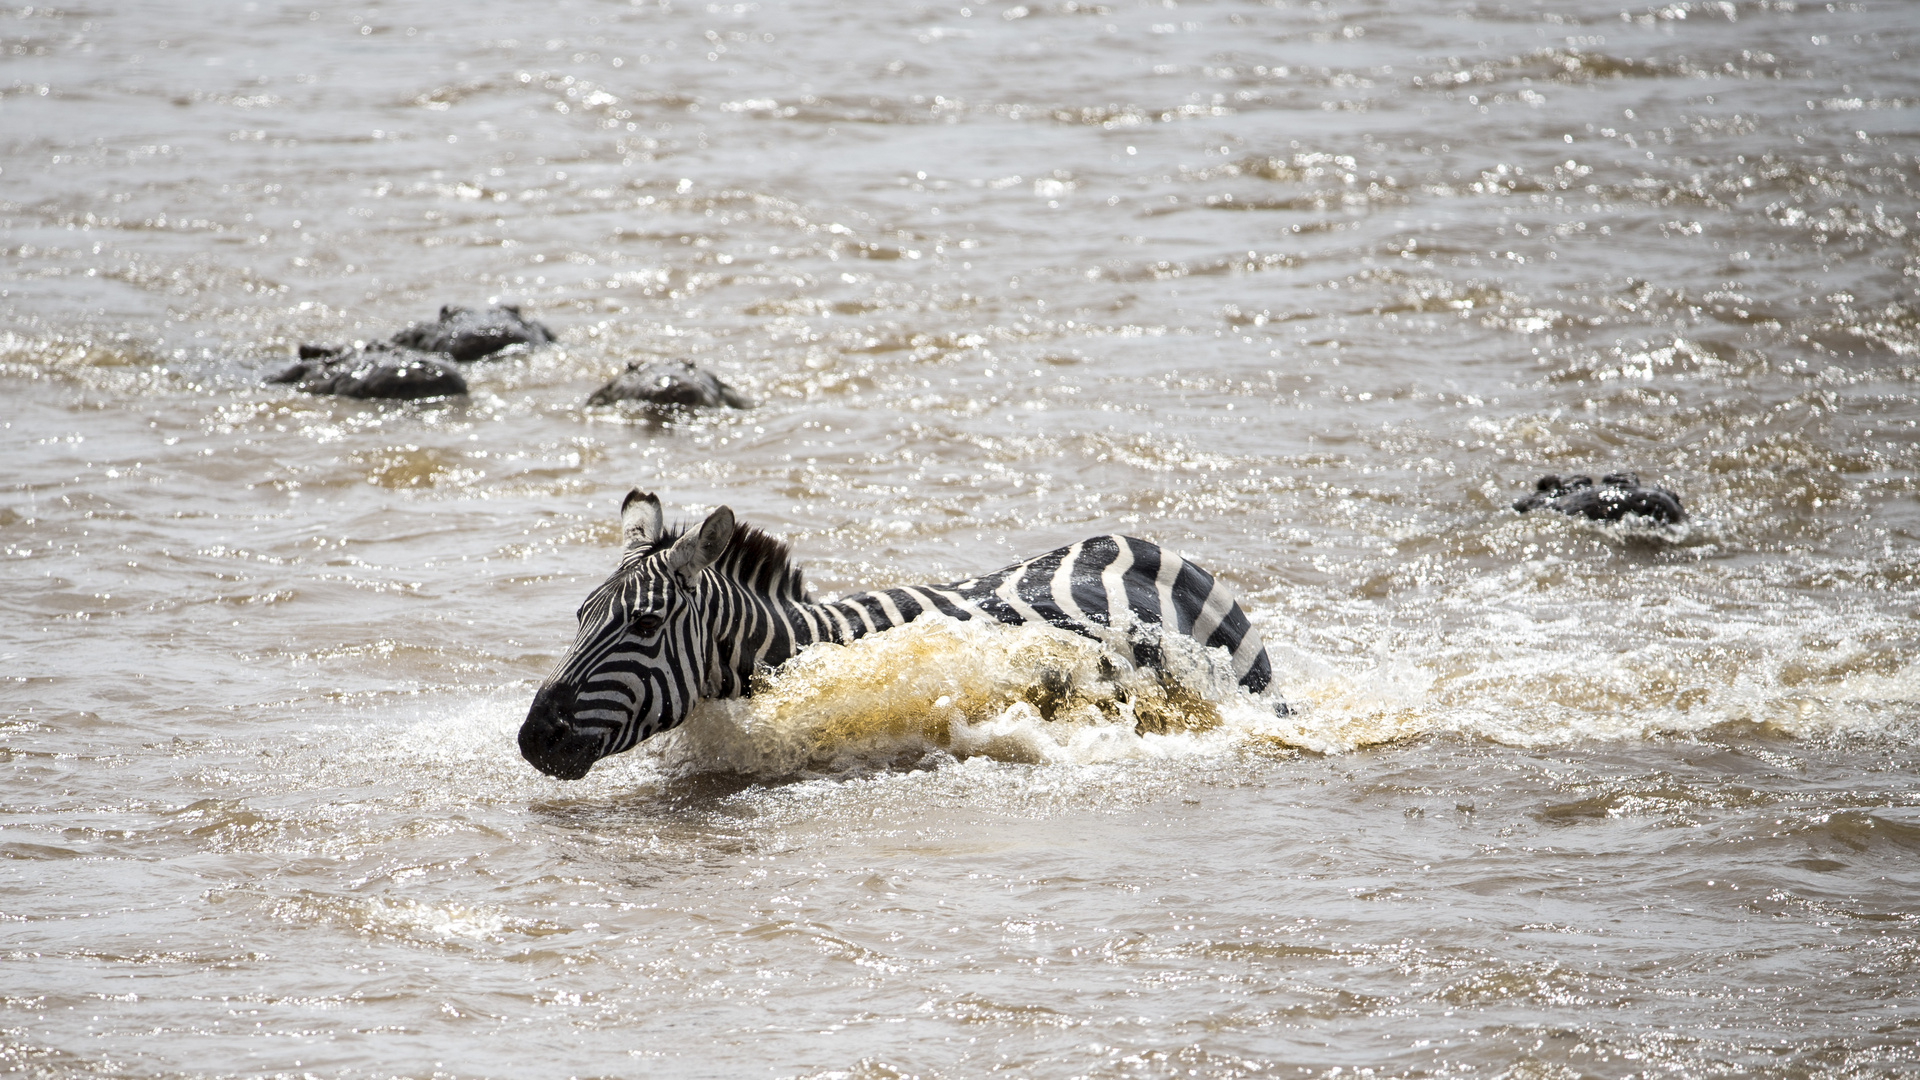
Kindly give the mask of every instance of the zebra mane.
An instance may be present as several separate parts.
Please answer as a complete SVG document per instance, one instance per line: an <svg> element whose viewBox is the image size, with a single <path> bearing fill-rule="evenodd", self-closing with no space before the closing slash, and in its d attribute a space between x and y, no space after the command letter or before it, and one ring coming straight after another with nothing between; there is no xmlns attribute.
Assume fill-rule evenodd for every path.
<svg viewBox="0 0 1920 1080"><path fill-rule="evenodd" d="M726 549L711 568L712 572L726 576L757 593L805 603L814 603L804 584L802 572L793 565L790 550L785 542L747 524L736 523L735 532ZM636 553L641 558L667 550L690 530L690 526L679 524L668 528L643 550Z"/></svg>
<svg viewBox="0 0 1920 1080"><path fill-rule="evenodd" d="M716 563L714 569L759 592L801 602L813 602L804 585L801 571L792 564L791 553L786 543L752 526L740 522L727 549Z"/></svg>

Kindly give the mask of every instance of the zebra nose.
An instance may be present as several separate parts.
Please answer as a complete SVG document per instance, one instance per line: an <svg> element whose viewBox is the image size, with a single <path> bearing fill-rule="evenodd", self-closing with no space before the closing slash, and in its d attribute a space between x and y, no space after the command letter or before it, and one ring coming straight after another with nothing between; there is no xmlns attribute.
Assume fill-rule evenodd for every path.
<svg viewBox="0 0 1920 1080"><path fill-rule="evenodd" d="M599 757L603 742L599 733L584 731L572 723L574 695L570 689L545 686L537 693L518 735L518 744L523 757L543 773L560 779L573 780L584 777Z"/></svg>

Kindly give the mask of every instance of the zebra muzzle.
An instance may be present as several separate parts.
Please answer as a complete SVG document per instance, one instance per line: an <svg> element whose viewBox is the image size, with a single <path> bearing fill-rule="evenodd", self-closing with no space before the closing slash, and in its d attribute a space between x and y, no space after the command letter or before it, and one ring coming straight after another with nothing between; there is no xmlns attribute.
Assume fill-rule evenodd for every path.
<svg viewBox="0 0 1920 1080"><path fill-rule="evenodd" d="M583 778L603 753L606 742L606 731L598 728L582 728L572 721L575 694L567 687L543 686L536 695L518 735L518 742L523 757L543 773L560 779L573 780Z"/></svg>

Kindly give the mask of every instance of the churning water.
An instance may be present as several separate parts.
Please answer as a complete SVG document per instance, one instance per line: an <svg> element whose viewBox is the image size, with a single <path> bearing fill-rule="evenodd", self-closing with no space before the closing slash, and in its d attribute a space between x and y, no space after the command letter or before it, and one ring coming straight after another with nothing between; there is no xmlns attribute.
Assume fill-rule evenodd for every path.
<svg viewBox="0 0 1920 1080"><path fill-rule="evenodd" d="M1167 1076L1856 1077L1920 1071L1920 491L1920 8L1908 3L1300 0L786 3L58 2L0 11L0 702L0 1074L61 1077ZM935 623L804 655L751 700L706 706L683 728L563 784L521 762L512 736L536 685L571 641L573 608L615 562L619 498L638 485L690 519L720 504L792 544L817 593L965 577L1097 532L1125 531L1175 547L1230 582L1271 646L1285 717L1188 665L1178 680L1039 713L1029 691L1038 668L1099 663L1089 643L1041 630ZM408 404L338 401L259 384L300 342L375 339L448 303L521 302L561 343L473 366L468 397ZM1681 492L1693 517L1675 529L1609 526L1507 508L1538 474L1626 470ZM749 393L756 407L666 417L583 402L630 360L687 356Z"/></svg>

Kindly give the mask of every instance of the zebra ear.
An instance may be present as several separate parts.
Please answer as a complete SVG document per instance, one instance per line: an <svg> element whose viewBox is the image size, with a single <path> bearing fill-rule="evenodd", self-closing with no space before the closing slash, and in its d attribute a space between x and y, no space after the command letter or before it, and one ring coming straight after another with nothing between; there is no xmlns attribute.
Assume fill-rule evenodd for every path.
<svg viewBox="0 0 1920 1080"><path fill-rule="evenodd" d="M680 579L682 586L691 587L700 574L717 560L732 540L735 530L735 519L729 507L722 506L709 515L699 528L686 534L674 544L667 557L667 567Z"/></svg>
<svg viewBox="0 0 1920 1080"><path fill-rule="evenodd" d="M644 494L637 489L631 489L624 499L621 511L622 539L625 546L630 547L640 544L650 543L658 539L664 531L663 510L657 497L652 494Z"/></svg>

